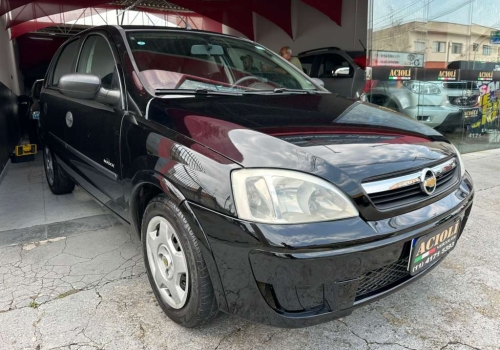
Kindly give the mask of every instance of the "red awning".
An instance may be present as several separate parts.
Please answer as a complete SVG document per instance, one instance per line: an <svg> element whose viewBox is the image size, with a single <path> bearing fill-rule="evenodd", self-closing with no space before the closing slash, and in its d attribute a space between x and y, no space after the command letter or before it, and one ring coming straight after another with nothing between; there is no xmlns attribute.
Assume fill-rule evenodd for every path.
<svg viewBox="0 0 500 350"><path fill-rule="evenodd" d="M240 32L249 38L254 39L253 13L254 12L274 23L292 37L291 0L274 0L270 1L258 0L229 0L225 1L215 0L167 0L171 3L192 11L219 23L223 24ZM40 0L36 1L22 0L0 0L0 16L10 11L10 17L7 18L6 27L10 28L38 18L46 18L56 14L61 14L89 7L93 7L106 4L106 0L76 0L72 1L62 0ZM301 1L325 14L340 26L341 24L342 0L301 0ZM26 28L40 28L43 24L33 24L17 28L16 34L24 32ZM62 18L60 23L64 23L66 18ZM140 3L136 5L140 7Z"/></svg>
<svg viewBox="0 0 500 350"><path fill-rule="evenodd" d="M10 11L10 17L7 17L6 24L6 29L28 21L39 18L57 14L63 14L67 12L84 8L98 6L107 2L104 0L83 0L70 2L66 0L55 0L33 1L22 1L19 0L15 3L26 3ZM10 0L1 0L2 4Z"/></svg>
<svg viewBox="0 0 500 350"><path fill-rule="evenodd" d="M98 15L102 18L106 18L106 13L110 10L116 9L116 6L110 6L106 5L105 7L99 6L70 11L62 14L56 14L40 18L19 24L11 27L11 39L14 39L24 34L48 27L55 26L91 16ZM222 33L222 24L214 21L206 17L196 13L188 13L184 15L180 15L176 12L155 10L154 9L138 7L134 10L141 11L162 19L166 22L174 23L179 26L183 26L186 21L193 29L196 29Z"/></svg>

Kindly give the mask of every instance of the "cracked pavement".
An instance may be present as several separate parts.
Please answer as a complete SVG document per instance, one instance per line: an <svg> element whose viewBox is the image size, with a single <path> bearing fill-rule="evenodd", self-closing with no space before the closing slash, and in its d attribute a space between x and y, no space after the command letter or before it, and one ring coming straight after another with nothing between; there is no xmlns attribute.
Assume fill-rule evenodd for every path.
<svg viewBox="0 0 500 350"><path fill-rule="evenodd" d="M8 231L0 232L0 349L63 349L74 350L103 349L322 349L421 350L434 349L443 350L500 349L500 268L497 262L500 251L500 209L498 175L500 171L500 150L465 155L464 159L475 182L476 192L475 206L467 227L456 248L439 267L408 287L386 298L358 309L351 315L342 319L304 329L281 329L255 324L227 315L221 315L209 325L199 329L184 329L171 322L162 312L156 302L145 273L138 239L132 229L121 225L89 204L83 194L62 201L76 207L75 201L83 201L90 216L75 217L72 213L64 223L48 220L46 215L32 225L20 229L7 225ZM45 199L45 211L51 211L50 200Z"/></svg>

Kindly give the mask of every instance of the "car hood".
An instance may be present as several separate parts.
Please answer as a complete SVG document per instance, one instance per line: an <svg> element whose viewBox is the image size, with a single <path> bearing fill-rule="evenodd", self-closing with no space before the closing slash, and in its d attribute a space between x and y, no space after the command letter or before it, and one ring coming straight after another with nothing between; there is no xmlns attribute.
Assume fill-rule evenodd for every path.
<svg viewBox="0 0 500 350"><path fill-rule="evenodd" d="M453 149L443 136L434 130L413 120L383 108L331 94L275 94L270 95L218 96L211 95L182 98L156 98L151 101L148 110L148 119L161 124L207 147L244 167L272 167L297 170L318 175L331 181L353 195L359 194L361 181L387 174L421 168L453 155Z"/></svg>

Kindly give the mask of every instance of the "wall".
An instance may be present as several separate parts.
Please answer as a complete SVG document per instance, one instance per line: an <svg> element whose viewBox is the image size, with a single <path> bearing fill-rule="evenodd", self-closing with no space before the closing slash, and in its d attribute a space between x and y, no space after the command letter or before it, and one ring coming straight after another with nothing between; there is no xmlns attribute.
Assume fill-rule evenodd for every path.
<svg viewBox="0 0 500 350"><path fill-rule="evenodd" d="M0 173L2 172L14 147L19 141L20 137L19 128L19 121L17 113L17 96L23 92L20 83L17 65L14 43L10 41L10 36L8 31L5 29L3 16L0 20L0 113Z"/></svg>
<svg viewBox="0 0 500 350"><path fill-rule="evenodd" d="M0 63L0 80L5 86L11 90L17 95L21 94L23 90L19 83L20 83L14 44L10 39L9 31L4 29L5 27L5 21L4 17L0 17Z"/></svg>
<svg viewBox="0 0 500 350"><path fill-rule="evenodd" d="M307 50L324 47L336 46L348 50L358 50L362 49L359 39L366 45L367 39L367 26L368 0L344 0L342 11L342 26L339 26L324 14L298 0L292 0L292 27L295 34L295 41L291 38L280 28L273 23L254 13L255 40L263 45L276 52L285 45L290 46L295 54ZM223 32L229 34L242 36L237 32L223 25Z"/></svg>

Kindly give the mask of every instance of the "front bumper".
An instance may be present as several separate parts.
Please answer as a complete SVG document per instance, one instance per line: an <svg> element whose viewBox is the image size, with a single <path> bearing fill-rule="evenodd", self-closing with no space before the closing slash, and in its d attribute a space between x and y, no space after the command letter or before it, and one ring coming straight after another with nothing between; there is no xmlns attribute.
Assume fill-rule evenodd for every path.
<svg viewBox="0 0 500 350"><path fill-rule="evenodd" d="M462 218L461 234L469 216L473 198L472 183L468 175L457 189L442 199L418 210L389 219L372 222L366 222L358 218L333 222L286 226L257 224L245 222L224 216L191 203L189 205L196 216L208 240L219 274L211 278L219 278L225 300L227 312L255 322L281 327L305 327L342 317L349 314L357 307L392 293L426 274L442 260L418 275L411 277L406 268L410 251L410 240L438 229L454 220Z"/></svg>
<svg viewBox="0 0 500 350"><path fill-rule="evenodd" d="M404 109L403 112L404 114L425 124L433 128L439 127L456 128L462 126L462 113L460 109L453 107L431 106L414 106Z"/></svg>

